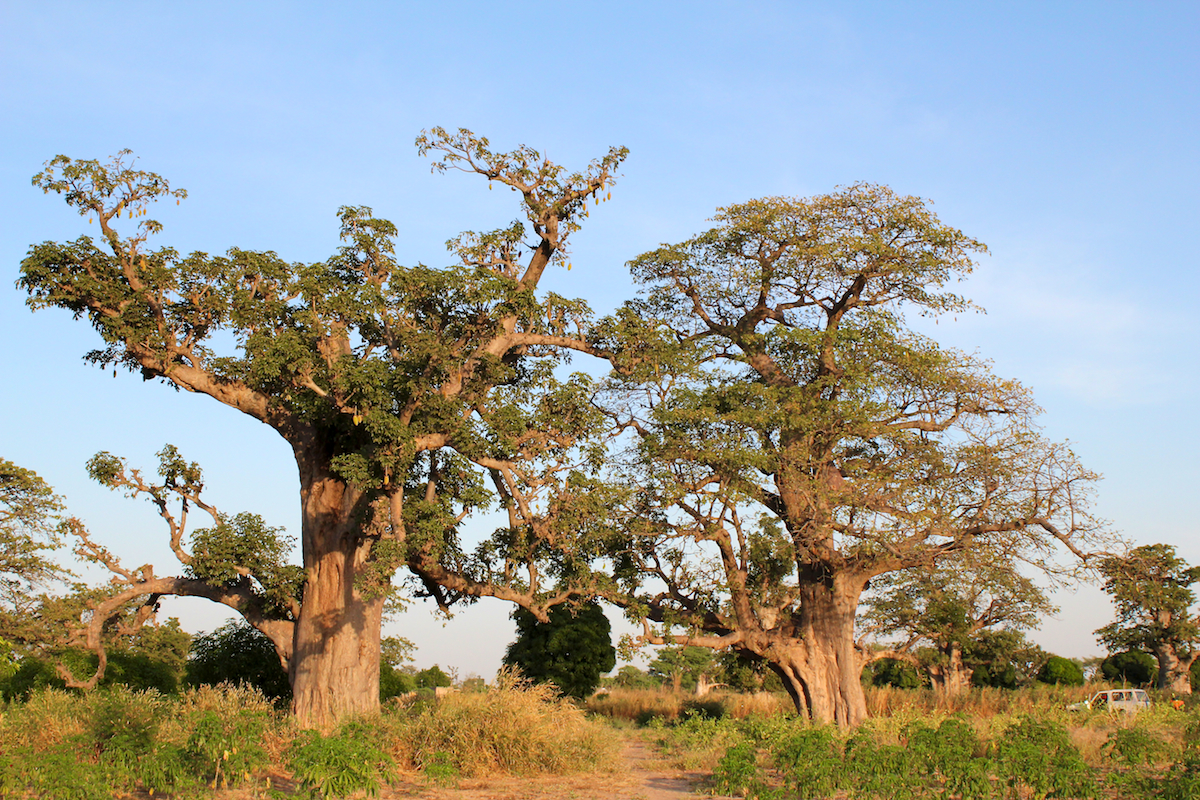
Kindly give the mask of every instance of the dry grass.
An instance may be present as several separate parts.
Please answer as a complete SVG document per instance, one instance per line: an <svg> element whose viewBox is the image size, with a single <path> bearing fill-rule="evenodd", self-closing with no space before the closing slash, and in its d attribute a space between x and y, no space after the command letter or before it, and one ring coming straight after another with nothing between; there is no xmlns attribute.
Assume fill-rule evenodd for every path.
<svg viewBox="0 0 1200 800"><path fill-rule="evenodd" d="M569 700L558 698L551 687L531 684L510 676L502 676L498 686L481 693L451 693L436 703L385 715L381 720L398 765L420 769L433 762L450 764L464 776L567 774L615 769L619 758L619 745L606 725L588 718L584 711Z"/></svg>

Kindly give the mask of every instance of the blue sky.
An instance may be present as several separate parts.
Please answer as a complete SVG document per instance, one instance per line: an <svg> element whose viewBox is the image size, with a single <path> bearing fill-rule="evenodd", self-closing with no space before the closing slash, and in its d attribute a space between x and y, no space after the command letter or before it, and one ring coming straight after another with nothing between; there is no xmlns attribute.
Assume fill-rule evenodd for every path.
<svg viewBox="0 0 1200 800"><path fill-rule="evenodd" d="M268 429L208 400L88 367L80 357L97 343L88 326L60 312L29 313L12 284L29 245L90 232L61 201L32 189L29 178L54 154L100 159L126 147L191 196L154 214L167 226L159 241L181 250L270 249L293 261L325 259L337 246L336 208L366 204L399 225L398 253L404 261L449 264L443 243L461 230L497 227L516 215L510 198L460 174L433 175L411 143L428 126L470 127L504 150L524 142L568 166L580 166L618 144L632 150L610 202L597 209L574 240L573 271L554 274L550 287L607 311L632 294L624 263L649 248L698 233L718 206L766 195L810 196L863 179L931 199L942 220L989 244L991 251L962 290L988 313L926 326L940 341L990 357L997 373L1032 386L1048 437L1071 440L1083 463L1104 475L1096 510L1132 541L1173 543L1193 563L1200 562L1196 521L1188 500L1200 484L1196 412L1200 388L1197 256L1200 59L1194 54L1200 7L1193 3L591 3L229 3L49 2L0 2L0 261L10 278L0 286L1 454L44 475L101 537L132 564L150 560L165 574L172 566L152 510L87 484L82 465L92 453L108 449L148 468L166 441L205 466L212 497L227 511L253 510L298 533L295 468L286 445ZM419 605L388 629L419 643L418 660L490 676L512 634L506 606L481 604L444 625ZM1102 594L1087 588L1057 597L1064 611L1035 637L1053 651L1076 657L1099 652L1089 632L1110 620ZM211 612L189 603L178 608L188 628L213 627Z"/></svg>

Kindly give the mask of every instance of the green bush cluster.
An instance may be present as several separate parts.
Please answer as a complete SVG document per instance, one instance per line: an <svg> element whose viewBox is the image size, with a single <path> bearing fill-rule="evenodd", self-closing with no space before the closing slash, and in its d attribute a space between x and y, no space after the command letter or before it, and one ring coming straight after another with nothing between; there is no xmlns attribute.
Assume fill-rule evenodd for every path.
<svg viewBox="0 0 1200 800"><path fill-rule="evenodd" d="M546 686L531 685L510 676L498 687L432 698L404 707L395 704L377 717L349 721L330 733L297 732L288 718L257 690L247 685L186 688L176 696L118 686L81 694L52 689L34 692L27 700L0 707L0 798L52 797L97 800L126 795L187 797L208 796L211 790L237 786L253 797L271 793L269 773L291 773L303 794L314 799L377 794L403 770L437 783L452 783L460 776L562 774L593 771L615 762L616 745L610 729Z"/></svg>
<svg viewBox="0 0 1200 800"><path fill-rule="evenodd" d="M205 788L227 787L254 781L254 774L268 762L262 743L273 716L269 705L260 695L242 690L188 690L178 698L169 698L156 691L139 692L118 686L81 696L52 689L33 694L27 703L8 706L0 720L0 796L111 798L117 793L140 791L186 796Z"/></svg>
<svg viewBox="0 0 1200 800"><path fill-rule="evenodd" d="M849 734L800 722L765 718L706 720L692 718L670 727L660 724L660 741L670 750L700 753L717 745L720 754L712 773L713 789L721 794L776 800L833 798L917 800L924 797L963 800L1129 797L1181 800L1200 797L1200 719L1187 726L1182 744L1161 727L1162 719L1150 714L1110 731L1106 743L1086 761L1062 723L1052 718L1027 716L1014 720L984 739L967 720L953 716L935 725L927 721L880 720L869 722Z"/></svg>

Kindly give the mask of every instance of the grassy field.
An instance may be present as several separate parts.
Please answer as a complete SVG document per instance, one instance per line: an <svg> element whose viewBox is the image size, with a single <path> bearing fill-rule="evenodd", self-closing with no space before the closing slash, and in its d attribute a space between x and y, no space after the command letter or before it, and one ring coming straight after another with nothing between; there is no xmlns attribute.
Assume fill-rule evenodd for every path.
<svg viewBox="0 0 1200 800"><path fill-rule="evenodd" d="M0 797L108 798L161 796L234 798L375 796L468 798L649 797L627 774L630 741L646 741L658 770L698 778L700 791L736 796L772 798L887 798L1200 797L1200 709L1162 701L1137 715L1068 711L1065 707L1086 697L1097 688L974 689L952 702L923 690L868 689L872 720L851 733L797 721L783 695L716 694L700 699L668 692L619 690L593 697L583 706L556 698L549 690L508 678L486 692L461 692L408 705L389 704L378 717L351 722L324 736L296 730L287 717L249 689L203 688L172 697L117 688L83 697L51 690L0 711Z"/></svg>

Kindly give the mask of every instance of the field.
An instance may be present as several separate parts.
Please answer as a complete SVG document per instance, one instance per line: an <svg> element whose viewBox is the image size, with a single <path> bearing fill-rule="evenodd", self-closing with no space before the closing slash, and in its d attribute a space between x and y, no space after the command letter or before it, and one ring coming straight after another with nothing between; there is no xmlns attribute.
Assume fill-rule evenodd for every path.
<svg viewBox="0 0 1200 800"><path fill-rule="evenodd" d="M324 736L296 730L287 716L247 689L203 688L172 697L117 688L83 697L52 690L4 708L0 720L0 798L218 797L232 799L364 796L526 800L624 798L648 800L710 795L771 798L1037 798L1200 797L1200 709L1163 701L1135 716L1066 710L1097 688L975 689L949 703L924 690L870 689L871 721L853 732L799 723L781 695L714 694L702 699L652 690L618 690L591 698L585 707L556 698L548 690L508 678L491 689L388 705L378 717L354 721Z"/></svg>

